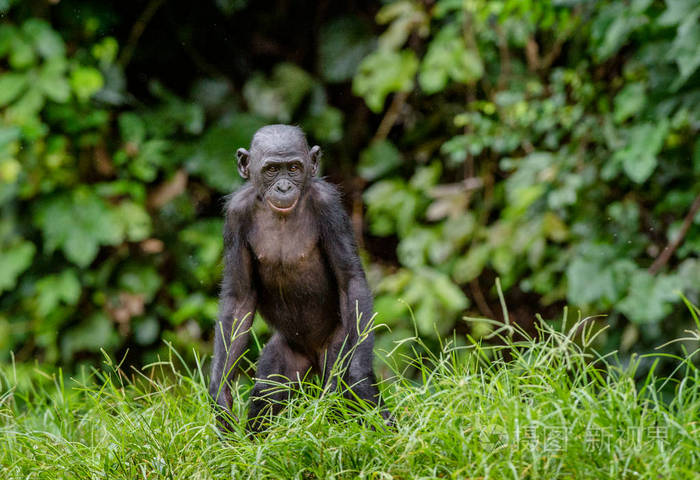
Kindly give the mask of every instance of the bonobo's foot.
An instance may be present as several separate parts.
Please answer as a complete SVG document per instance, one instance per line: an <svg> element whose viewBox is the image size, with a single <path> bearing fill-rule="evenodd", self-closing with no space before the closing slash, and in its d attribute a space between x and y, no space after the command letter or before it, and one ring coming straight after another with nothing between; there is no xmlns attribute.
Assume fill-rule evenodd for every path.
<svg viewBox="0 0 700 480"><path fill-rule="evenodd" d="M231 434L234 430L234 422L238 423L238 419L234 415L227 411L218 411L215 416L216 422L217 427L220 433L225 434Z"/></svg>
<svg viewBox="0 0 700 480"><path fill-rule="evenodd" d="M382 410L381 414L384 420L384 423L386 427L392 430L396 430L397 427L395 417L387 410Z"/></svg>
<svg viewBox="0 0 700 480"><path fill-rule="evenodd" d="M248 419L246 426L246 437L250 440L257 438L255 437L265 436L270 425L269 421L263 416L259 416L257 417L253 417Z"/></svg>

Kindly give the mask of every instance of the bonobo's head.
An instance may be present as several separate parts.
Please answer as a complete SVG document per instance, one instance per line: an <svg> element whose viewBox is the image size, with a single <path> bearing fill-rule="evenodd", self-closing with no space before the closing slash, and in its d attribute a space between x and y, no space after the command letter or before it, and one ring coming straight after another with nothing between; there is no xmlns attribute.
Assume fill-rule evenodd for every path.
<svg viewBox="0 0 700 480"><path fill-rule="evenodd" d="M258 130L253 137L249 151L243 148L238 149L237 153L239 174L245 179L249 178L261 197L275 213L286 215L292 212L311 177L317 174L320 155L320 147L316 146L309 148L303 131L299 127L284 125L269 125Z"/></svg>

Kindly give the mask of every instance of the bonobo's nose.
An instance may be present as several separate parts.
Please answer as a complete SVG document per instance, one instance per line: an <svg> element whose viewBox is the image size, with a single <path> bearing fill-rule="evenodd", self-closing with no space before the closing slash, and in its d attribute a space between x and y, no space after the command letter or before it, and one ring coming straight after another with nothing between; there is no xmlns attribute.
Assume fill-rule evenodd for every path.
<svg viewBox="0 0 700 480"><path fill-rule="evenodd" d="M284 179L279 181L276 185L276 190L277 190L281 193L285 193L291 189L293 184L289 181Z"/></svg>

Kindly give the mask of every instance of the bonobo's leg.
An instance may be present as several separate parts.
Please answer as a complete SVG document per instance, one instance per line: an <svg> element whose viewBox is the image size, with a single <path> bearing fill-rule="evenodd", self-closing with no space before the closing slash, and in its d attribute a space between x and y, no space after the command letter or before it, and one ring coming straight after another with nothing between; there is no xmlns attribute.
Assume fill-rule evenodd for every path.
<svg viewBox="0 0 700 480"><path fill-rule="evenodd" d="M292 350L280 334L275 333L264 347L259 360L256 375L257 381L251 393L251 400L247 426L248 431L259 431L263 429L265 417L271 414L276 415L281 411L285 401L289 399L290 390L288 386L292 383L304 378L311 367L311 361L305 356Z"/></svg>
<svg viewBox="0 0 700 480"><path fill-rule="evenodd" d="M381 414L385 421L389 421L390 417L389 411L383 406L373 369L372 360L373 337L371 333L352 350L348 344L344 328L339 327L332 336L326 351L321 353L319 364L323 372L323 381L330 391L337 389L338 373L343 380L344 388L350 387L342 392L345 397L355 402L359 399L371 405L381 405Z"/></svg>
<svg viewBox="0 0 700 480"><path fill-rule="evenodd" d="M333 391L337 389L338 379L338 374L341 374L348 364L349 358L349 350L345 333L343 327L339 326L331 336L327 342L325 348L320 351L317 363L321 371L323 384L329 391Z"/></svg>

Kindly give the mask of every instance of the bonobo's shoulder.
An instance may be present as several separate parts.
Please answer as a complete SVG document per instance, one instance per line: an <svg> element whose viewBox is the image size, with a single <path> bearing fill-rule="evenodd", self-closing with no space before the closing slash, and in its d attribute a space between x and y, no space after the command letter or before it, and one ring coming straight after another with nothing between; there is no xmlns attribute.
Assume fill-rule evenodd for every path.
<svg viewBox="0 0 700 480"><path fill-rule="evenodd" d="M310 193L317 207L322 208L341 206L341 192L336 186L322 179L314 178L311 183L310 189Z"/></svg>
<svg viewBox="0 0 700 480"><path fill-rule="evenodd" d="M234 219L243 217L251 213L256 197L256 191L250 183L246 183L236 191L226 197L224 212L226 217Z"/></svg>

